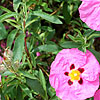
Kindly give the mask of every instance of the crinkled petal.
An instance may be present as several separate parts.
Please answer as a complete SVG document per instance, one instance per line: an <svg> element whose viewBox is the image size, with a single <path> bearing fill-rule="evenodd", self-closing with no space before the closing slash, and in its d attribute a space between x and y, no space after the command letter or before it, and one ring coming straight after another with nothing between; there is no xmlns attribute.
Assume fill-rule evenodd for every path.
<svg viewBox="0 0 100 100"><path fill-rule="evenodd" d="M83 74L82 73L82 78L86 79L87 80L92 81L96 80L100 69L99 63L95 57L91 52L87 50L86 57L87 55L87 62L85 66L84 64L84 68L85 70Z"/></svg>
<svg viewBox="0 0 100 100"><path fill-rule="evenodd" d="M95 30L100 31L100 0L81 0L83 1L79 8L80 17L82 21L86 23L91 29Z"/></svg>

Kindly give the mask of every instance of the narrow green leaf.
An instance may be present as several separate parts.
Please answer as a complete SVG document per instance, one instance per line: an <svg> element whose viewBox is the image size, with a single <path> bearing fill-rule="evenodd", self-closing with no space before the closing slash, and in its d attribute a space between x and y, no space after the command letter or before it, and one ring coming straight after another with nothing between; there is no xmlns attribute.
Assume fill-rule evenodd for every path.
<svg viewBox="0 0 100 100"><path fill-rule="evenodd" d="M29 73L30 72L24 71L21 70L20 73L21 71L22 76L32 79L34 79L34 75Z"/></svg>
<svg viewBox="0 0 100 100"><path fill-rule="evenodd" d="M87 37L94 33L95 32L97 31L90 29L86 30L83 35L83 36Z"/></svg>
<svg viewBox="0 0 100 100"><path fill-rule="evenodd" d="M14 57L14 61L18 60L20 62L22 58L24 47L24 39L25 35L23 34L21 34L16 38L13 51Z"/></svg>
<svg viewBox="0 0 100 100"><path fill-rule="evenodd" d="M44 12L40 11L34 11L33 14L34 15L38 16L50 22L57 24L62 24L62 23L56 16L50 15Z"/></svg>
<svg viewBox="0 0 100 100"><path fill-rule="evenodd" d="M5 94L1 93L1 100L6 100L4 95Z"/></svg>
<svg viewBox="0 0 100 100"><path fill-rule="evenodd" d="M41 68L39 71L39 75L40 81L44 89L45 93L45 97L47 100L47 92L46 85L46 81L42 71L41 72Z"/></svg>
<svg viewBox="0 0 100 100"><path fill-rule="evenodd" d="M32 23L37 21L39 17L38 17L26 23L25 29L26 28L31 24L32 24Z"/></svg>
<svg viewBox="0 0 100 100"><path fill-rule="evenodd" d="M72 41L67 41L65 42L59 44L59 45L64 48L78 48L82 45L80 43L76 43Z"/></svg>
<svg viewBox="0 0 100 100"><path fill-rule="evenodd" d="M79 37L75 37L69 34L68 37L72 40L76 42L82 42L83 44L84 40L84 39Z"/></svg>
<svg viewBox="0 0 100 100"><path fill-rule="evenodd" d="M39 80L37 79L32 79L26 78L26 84L35 92L39 94L44 98L45 98L45 92Z"/></svg>
<svg viewBox="0 0 100 100"><path fill-rule="evenodd" d="M26 85L22 84L19 85L23 91L23 93L24 91L26 95L27 95L31 98L33 98L32 94L28 87Z"/></svg>
<svg viewBox="0 0 100 100"><path fill-rule="evenodd" d="M8 36L7 41L7 47L11 48L12 44L17 32L16 28L15 30L12 30Z"/></svg>
<svg viewBox="0 0 100 100"><path fill-rule="evenodd" d="M8 33L7 32L4 25L1 23L0 24L0 40L5 39L6 38Z"/></svg>
<svg viewBox="0 0 100 100"><path fill-rule="evenodd" d="M16 12L21 2L21 0L13 0L13 7Z"/></svg>
<svg viewBox="0 0 100 100"><path fill-rule="evenodd" d="M46 92L46 83L45 78L42 71L41 70L40 68L39 73L39 77L44 89Z"/></svg>
<svg viewBox="0 0 100 100"><path fill-rule="evenodd" d="M13 92L13 90L16 85L11 85L7 87L6 88L4 92L4 94L10 93L12 90Z"/></svg>
<svg viewBox="0 0 100 100"><path fill-rule="evenodd" d="M0 16L0 22L2 22L6 19L10 17L16 16L18 14L14 12L10 12L12 13L6 13Z"/></svg>
<svg viewBox="0 0 100 100"><path fill-rule="evenodd" d="M22 29L20 27L20 25L15 24L16 22L15 21L10 19L6 19L5 21L11 25L18 29Z"/></svg>
<svg viewBox="0 0 100 100"><path fill-rule="evenodd" d="M98 32L95 32L88 37L87 40L89 40L95 38L100 37L100 31L96 31Z"/></svg>
<svg viewBox="0 0 100 100"><path fill-rule="evenodd" d="M12 11L2 6L0 6L0 10L1 9L6 12L11 13Z"/></svg>
<svg viewBox="0 0 100 100"><path fill-rule="evenodd" d="M78 32L79 35L82 39L83 37L83 36L80 31L81 30L79 30L75 28L74 27L74 31Z"/></svg>
<svg viewBox="0 0 100 100"><path fill-rule="evenodd" d="M71 20L71 16L69 11L67 2L64 2L63 7L63 15L66 23L69 24L70 20Z"/></svg>
<svg viewBox="0 0 100 100"><path fill-rule="evenodd" d="M21 88L20 88L18 85L17 90L16 100L24 100L23 97Z"/></svg>
<svg viewBox="0 0 100 100"><path fill-rule="evenodd" d="M58 50L58 46L57 45L49 44L48 45L46 44L44 45L42 45L37 48L39 51L52 52L57 52Z"/></svg>

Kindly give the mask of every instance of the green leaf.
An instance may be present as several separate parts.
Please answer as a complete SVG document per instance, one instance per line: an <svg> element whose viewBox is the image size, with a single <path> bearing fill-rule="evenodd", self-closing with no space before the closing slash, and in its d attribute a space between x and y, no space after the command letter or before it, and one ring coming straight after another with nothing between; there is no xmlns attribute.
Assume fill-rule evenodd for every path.
<svg viewBox="0 0 100 100"><path fill-rule="evenodd" d="M52 23L58 24L62 24L62 23L56 16L50 15L44 12L40 11L34 11L33 14L42 18Z"/></svg>
<svg viewBox="0 0 100 100"><path fill-rule="evenodd" d="M1 100L6 100L4 95L5 94L1 93Z"/></svg>
<svg viewBox="0 0 100 100"><path fill-rule="evenodd" d="M72 40L76 42L79 42L83 43L84 42L84 38L76 37L73 36L69 34L68 37Z"/></svg>
<svg viewBox="0 0 100 100"><path fill-rule="evenodd" d="M89 40L95 38L100 37L100 31L97 31L93 33L86 39Z"/></svg>
<svg viewBox="0 0 100 100"><path fill-rule="evenodd" d="M39 94L44 98L45 98L45 92L39 80L37 79L32 79L26 78L26 84L35 92Z"/></svg>
<svg viewBox="0 0 100 100"><path fill-rule="evenodd" d="M25 100L23 98L22 91L19 85L17 88L17 91L16 100Z"/></svg>
<svg viewBox="0 0 100 100"><path fill-rule="evenodd" d="M12 11L2 6L0 6L0 10L1 9L6 12L11 13Z"/></svg>
<svg viewBox="0 0 100 100"><path fill-rule="evenodd" d="M55 95L48 100L62 100L59 98Z"/></svg>
<svg viewBox="0 0 100 100"><path fill-rule="evenodd" d="M82 45L80 43L76 43L72 41L67 41L65 42L59 44L59 45L64 48L78 48Z"/></svg>
<svg viewBox="0 0 100 100"><path fill-rule="evenodd" d="M31 6L32 4L36 3L36 0L28 0L26 3L27 8Z"/></svg>
<svg viewBox="0 0 100 100"><path fill-rule="evenodd" d="M13 74L9 71L7 71L3 73L2 76L7 76Z"/></svg>
<svg viewBox="0 0 100 100"><path fill-rule="evenodd" d="M32 94L29 88L25 85L23 84L18 85L20 86L23 92L25 92L25 94L31 98L33 98Z"/></svg>
<svg viewBox="0 0 100 100"><path fill-rule="evenodd" d="M75 28L74 27L74 31L78 33L81 39L82 37L83 39L83 36L80 31L81 30L79 30Z"/></svg>
<svg viewBox="0 0 100 100"><path fill-rule="evenodd" d="M100 53L90 48L87 50L91 51L99 62L100 64Z"/></svg>
<svg viewBox="0 0 100 100"><path fill-rule="evenodd" d="M10 17L16 16L18 14L14 12L10 12L12 13L6 13L0 16L0 22L2 22L6 19Z"/></svg>
<svg viewBox="0 0 100 100"><path fill-rule="evenodd" d="M70 20L71 20L71 16L69 11L67 2L64 2L63 7L63 15L66 23L69 24Z"/></svg>
<svg viewBox="0 0 100 100"><path fill-rule="evenodd" d="M18 29L22 29L20 27L20 25L17 25L15 20L9 19L4 20L11 25Z"/></svg>
<svg viewBox="0 0 100 100"><path fill-rule="evenodd" d="M8 36L7 41L7 47L11 48L12 44L17 32L16 28L15 30L12 30Z"/></svg>
<svg viewBox="0 0 100 100"><path fill-rule="evenodd" d="M14 61L18 60L20 62L22 58L24 47L24 39L25 35L23 34L21 34L16 38L13 51L14 57Z"/></svg>
<svg viewBox="0 0 100 100"><path fill-rule="evenodd" d="M1 23L0 24L0 40L5 39L6 38L8 33L7 32L4 25Z"/></svg>
<svg viewBox="0 0 100 100"><path fill-rule="evenodd" d="M57 45L49 44L48 45L46 44L44 45L42 45L37 48L39 51L52 52L57 52L58 50L58 46Z"/></svg>
<svg viewBox="0 0 100 100"><path fill-rule="evenodd" d="M7 94L11 92L12 90L13 92L13 90L16 85L11 85L9 86L5 89L4 94Z"/></svg>
<svg viewBox="0 0 100 100"><path fill-rule="evenodd" d="M35 18L32 20L27 22L25 28L26 28L31 24L37 21L39 18L37 18L39 17Z"/></svg>
<svg viewBox="0 0 100 100"><path fill-rule="evenodd" d="M97 31L90 29L86 30L83 35L83 36L87 37L94 33L95 32Z"/></svg>
<svg viewBox="0 0 100 100"><path fill-rule="evenodd" d="M43 61L37 61L37 64L45 66L48 66L47 62L43 62L45 61L41 62Z"/></svg>
<svg viewBox="0 0 100 100"><path fill-rule="evenodd" d="M21 2L21 0L13 0L13 7L16 12Z"/></svg>
<svg viewBox="0 0 100 100"><path fill-rule="evenodd" d="M4 90L4 95L10 94L11 99L14 100L14 99L16 96L16 85L11 85L7 86Z"/></svg>
<svg viewBox="0 0 100 100"><path fill-rule="evenodd" d="M31 79L34 79L34 75L29 73L26 71L20 71L23 76Z"/></svg>
<svg viewBox="0 0 100 100"><path fill-rule="evenodd" d="M46 85L46 81L42 71L41 72L41 68L39 71L39 75L40 81L44 89L45 93L45 97L47 100L47 92Z"/></svg>
<svg viewBox="0 0 100 100"><path fill-rule="evenodd" d="M54 88L50 86L48 89L48 93L50 97L53 97L56 93Z"/></svg>

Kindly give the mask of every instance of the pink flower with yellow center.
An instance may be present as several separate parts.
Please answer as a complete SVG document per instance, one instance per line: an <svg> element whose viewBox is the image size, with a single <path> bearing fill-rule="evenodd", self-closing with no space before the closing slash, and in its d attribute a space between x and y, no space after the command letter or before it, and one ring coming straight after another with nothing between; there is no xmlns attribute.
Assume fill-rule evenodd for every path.
<svg viewBox="0 0 100 100"><path fill-rule="evenodd" d="M95 30L100 31L100 0L81 0L82 2L82 3L79 8L80 17L82 21L86 23L91 29Z"/></svg>
<svg viewBox="0 0 100 100"><path fill-rule="evenodd" d="M83 100L90 97L94 96L95 91L98 89L99 85L99 73L100 67L98 62L94 55L89 51L87 49L86 53L85 53L81 51L76 48L71 48L73 49L64 49L58 53L55 59L51 65L51 67L49 79L50 83L53 88L55 88L56 94L61 100Z"/></svg>

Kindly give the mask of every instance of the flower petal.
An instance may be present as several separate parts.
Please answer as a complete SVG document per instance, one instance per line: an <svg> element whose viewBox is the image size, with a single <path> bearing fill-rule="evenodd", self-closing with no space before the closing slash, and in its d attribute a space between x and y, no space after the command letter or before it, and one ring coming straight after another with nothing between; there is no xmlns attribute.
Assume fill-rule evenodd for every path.
<svg viewBox="0 0 100 100"><path fill-rule="evenodd" d="M96 91L94 96L94 100L100 100L100 89Z"/></svg>
<svg viewBox="0 0 100 100"><path fill-rule="evenodd" d="M86 23L91 29L95 30L100 31L100 13L99 15L100 11L100 0L81 0L83 1L79 8L80 17L82 21Z"/></svg>

